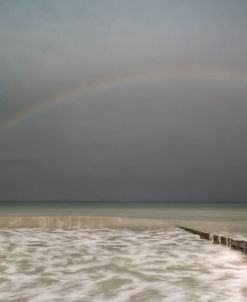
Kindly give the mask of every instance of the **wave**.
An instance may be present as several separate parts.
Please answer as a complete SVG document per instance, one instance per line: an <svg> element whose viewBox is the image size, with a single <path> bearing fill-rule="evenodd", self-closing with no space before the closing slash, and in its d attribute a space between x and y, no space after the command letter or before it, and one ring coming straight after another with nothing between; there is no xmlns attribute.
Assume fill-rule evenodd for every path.
<svg viewBox="0 0 247 302"><path fill-rule="evenodd" d="M174 219L142 218L105 216L91 216L59 215L55 216L53 215L47 216L0 216L0 228L4 229L9 228L46 228L55 229L59 228L63 229L86 228L91 228L95 229L102 228L126 228L135 230L140 229L144 230L147 229L172 229L181 226L196 229L200 231L207 232L230 237L241 240L247 240L247 226L245 222L239 221L240 222L232 221L213 221Z"/></svg>
<svg viewBox="0 0 247 302"><path fill-rule="evenodd" d="M247 271L246 261L243 255L225 247L212 244L194 235L175 228L168 230L161 229L151 230L107 229L46 229L34 228L16 229L2 229L0 233L0 253L1 257L0 274L0 301L21 301L40 302L53 301L88 302L93 301L104 302L164 301L168 302L179 301L196 301L200 302L211 301L229 302L236 301L246 301L247 297L246 277ZM149 220L119 219L119 224L128 223L145 223ZM117 224L118 219L105 218L104 223L112 221ZM85 221L89 219L92 224L91 218L79 217L79 221ZM26 221L30 221L35 218L28 217ZM99 222L103 218L93 218ZM54 221L54 217L50 217L50 221Z"/></svg>
<svg viewBox="0 0 247 302"><path fill-rule="evenodd" d="M28 227L39 228L78 228L82 227L87 228L102 228L106 227L115 228L124 228L129 227L138 228L161 228L168 227L174 224L174 220L172 224L169 220L134 218L118 217L92 216L29 216L17 217L13 216L11 217L0 217L0 227L5 228L24 228Z"/></svg>

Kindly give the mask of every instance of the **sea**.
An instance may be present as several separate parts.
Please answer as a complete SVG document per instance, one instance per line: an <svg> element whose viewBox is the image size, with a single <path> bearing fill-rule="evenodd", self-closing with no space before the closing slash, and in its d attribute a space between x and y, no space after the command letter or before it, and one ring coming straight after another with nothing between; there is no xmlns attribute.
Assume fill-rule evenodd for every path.
<svg viewBox="0 0 247 302"><path fill-rule="evenodd" d="M184 203L129 202L0 202L0 302L51 302L55 301L78 302L104 301L115 302L176 301L230 302L247 301L247 254L202 239L179 228L181 226L188 227L207 232L228 236L235 239L247 239L247 203L212 203L190 202Z"/></svg>

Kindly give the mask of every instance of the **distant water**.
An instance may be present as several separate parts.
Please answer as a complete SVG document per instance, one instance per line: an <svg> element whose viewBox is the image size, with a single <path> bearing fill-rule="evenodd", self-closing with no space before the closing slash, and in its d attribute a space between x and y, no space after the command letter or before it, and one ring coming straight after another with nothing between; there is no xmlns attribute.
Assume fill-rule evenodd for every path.
<svg viewBox="0 0 247 302"><path fill-rule="evenodd" d="M35 205L31 203L19 204L14 203L10 204L0 204L0 301L26 302L67 301L73 302L106 301L122 302L135 301L247 301L247 257L241 253L219 245L214 245L193 235L178 229L177 225L184 225L207 231L231 235L232 237L247 238L247 204L202 204L190 203L186 204L136 203L131 204L97 203L72 204L40 203Z"/></svg>
<svg viewBox="0 0 247 302"><path fill-rule="evenodd" d="M0 227L50 227L54 228L95 227L123 227L136 228L140 227L149 228L167 226L167 225L174 226L182 225L194 227L202 230L213 232L228 233L232 235L241 235L247 237L247 203L201 203L189 202L185 203L131 202L114 203L112 202L85 202L81 203L77 202L34 202L36 203L28 202L23 203L17 202L0 202Z"/></svg>

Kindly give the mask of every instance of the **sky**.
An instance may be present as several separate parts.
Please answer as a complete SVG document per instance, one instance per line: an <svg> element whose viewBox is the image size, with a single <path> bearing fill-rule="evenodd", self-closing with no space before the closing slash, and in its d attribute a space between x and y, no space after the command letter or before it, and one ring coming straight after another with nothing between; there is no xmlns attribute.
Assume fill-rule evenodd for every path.
<svg viewBox="0 0 247 302"><path fill-rule="evenodd" d="M52 0L0 0L0 201L10 200L23 201L47 200L78 201L88 200L111 201L247 201L247 121L247 62L246 58L247 40L247 0L206 1L190 0Z"/></svg>

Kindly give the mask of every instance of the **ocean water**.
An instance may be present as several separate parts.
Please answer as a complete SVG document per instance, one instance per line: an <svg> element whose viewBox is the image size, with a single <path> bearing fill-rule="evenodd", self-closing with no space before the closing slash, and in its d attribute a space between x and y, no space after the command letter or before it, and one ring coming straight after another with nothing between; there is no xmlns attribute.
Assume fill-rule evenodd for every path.
<svg viewBox="0 0 247 302"><path fill-rule="evenodd" d="M27 203L23 205L15 204L0 204L0 301L24 302L61 301L117 301L213 301L247 301L247 256L241 253L220 245L215 245L194 235L179 229L179 225L188 226L197 229L247 239L247 204L241 204L146 204L95 204L34 204Z"/></svg>

